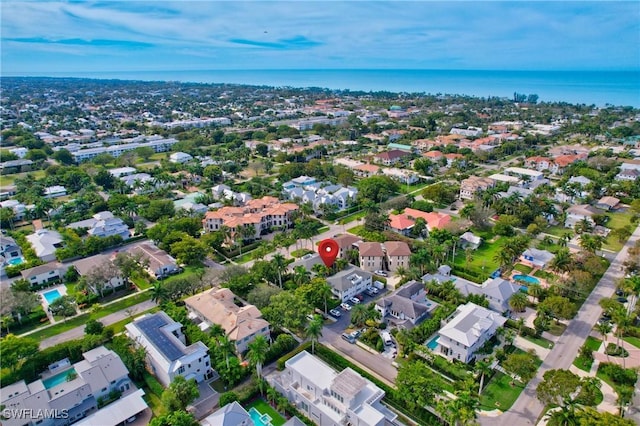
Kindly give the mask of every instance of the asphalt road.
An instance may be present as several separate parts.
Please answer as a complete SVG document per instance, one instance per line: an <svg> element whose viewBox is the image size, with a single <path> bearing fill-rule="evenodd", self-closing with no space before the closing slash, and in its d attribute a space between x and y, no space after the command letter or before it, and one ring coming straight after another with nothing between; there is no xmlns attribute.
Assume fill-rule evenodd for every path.
<svg viewBox="0 0 640 426"><path fill-rule="evenodd" d="M610 266L582 306L576 316L570 323L551 351L538 371L536 377L529 382L510 410L497 417L479 417L480 424L484 426L519 425L534 425L545 407L536 398L536 387L543 379L544 373L551 369L568 369L602 313L599 301L603 298L611 297L615 293L616 283L623 275L623 263L627 256L628 249L633 246L640 237L640 225L612 262Z"/></svg>

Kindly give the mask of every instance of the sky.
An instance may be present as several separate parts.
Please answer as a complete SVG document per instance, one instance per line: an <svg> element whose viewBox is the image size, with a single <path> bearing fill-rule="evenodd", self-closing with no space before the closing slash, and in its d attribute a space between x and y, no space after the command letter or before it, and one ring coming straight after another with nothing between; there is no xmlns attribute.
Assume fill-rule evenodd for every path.
<svg viewBox="0 0 640 426"><path fill-rule="evenodd" d="M256 1L127 1L71 2L1 0L0 54L2 75L48 75L52 73L193 70L326 69L442 69L489 70L640 70L640 1L472 1Z"/></svg>

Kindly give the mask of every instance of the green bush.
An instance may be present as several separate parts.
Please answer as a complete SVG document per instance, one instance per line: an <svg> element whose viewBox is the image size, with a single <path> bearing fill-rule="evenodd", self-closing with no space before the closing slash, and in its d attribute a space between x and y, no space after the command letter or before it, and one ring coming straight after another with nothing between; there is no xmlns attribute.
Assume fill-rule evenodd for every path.
<svg viewBox="0 0 640 426"><path fill-rule="evenodd" d="M311 347L311 342L306 342L294 350L285 355L281 357L277 360L277 369L280 371L284 370L286 361L288 360L299 353ZM320 345L316 345L316 351L319 346Z"/></svg>
<svg viewBox="0 0 640 426"><path fill-rule="evenodd" d="M613 380L615 384L625 386L634 386L637 380L637 372L632 369L624 368L616 364L610 363L602 363L600 366L602 372L608 376Z"/></svg>
<svg viewBox="0 0 640 426"><path fill-rule="evenodd" d="M225 392L220 395L219 400L219 406L222 407L226 405L235 401L239 401L239 399L238 395L234 392Z"/></svg>
<svg viewBox="0 0 640 426"><path fill-rule="evenodd" d="M144 372L144 381L149 390L155 395L161 398L164 391L165 390L161 383L149 372Z"/></svg>

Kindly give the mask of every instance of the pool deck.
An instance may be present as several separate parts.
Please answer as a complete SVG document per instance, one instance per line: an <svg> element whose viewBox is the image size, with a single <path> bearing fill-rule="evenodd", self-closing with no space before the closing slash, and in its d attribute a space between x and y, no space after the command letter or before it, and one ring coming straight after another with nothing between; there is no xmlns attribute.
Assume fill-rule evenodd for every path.
<svg viewBox="0 0 640 426"><path fill-rule="evenodd" d="M54 320L52 313L48 311L49 304L45 298L44 293L46 293L57 290L61 296L68 295L67 290L65 285L60 285L48 288L43 290L38 293L40 297L41 303L46 314L52 324L55 323L55 318Z"/></svg>

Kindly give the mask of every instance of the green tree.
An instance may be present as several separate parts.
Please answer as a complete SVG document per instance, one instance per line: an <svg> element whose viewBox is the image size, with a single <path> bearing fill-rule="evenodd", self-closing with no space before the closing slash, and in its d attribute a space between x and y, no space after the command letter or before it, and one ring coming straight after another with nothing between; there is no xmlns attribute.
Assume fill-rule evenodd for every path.
<svg viewBox="0 0 640 426"><path fill-rule="evenodd" d="M185 236L181 241L175 242L170 246L171 253L176 256L179 263L183 263L189 265L200 264L205 259L208 252L208 249L204 243L190 236Z"/></svg>
<svg viewBox="0 0 640 426"><path fill-rule="evenodd" d="M252 342L248 344L249 350L247 354L247 358L251 364L255 366L256 370L256 377L261 380L262 376L262 367L266 359L269 345L265 336L261 335L257 335Z"/></svg>
<svg viewBox="0 0 640 426"><path fill-rule="evenodd" d="M574 394L578 391L581 384L581 380L579 376L568 370L560 369L546 371L543 376L543 380L536 389L537 398L545 405L553 405L560 406L564 405L572 399Z"/></svg>
<svg viewBox="0 0 640 426"><path fill-rule="evenodd" d="M512 353L502 362L502 366L510 375L519 377L520 381L525 384L534 377L538 367L536 361L535 351L531 351L524 353Z"/></svg>
<svg viewBox="0 0 640 426"><path fill-rule="evenodd" d="M511 309L515 312L524 312L527 305L527 298L525 294L519 291L513 294L509 300L509 305Z"/></svg>
<svg viewBox="0 0 640 426"><path fill-rule="evenodd" d="M359 181L357 186L358 190L357 198L359 202L361 202L366 199L373 201L375 203L379 203L384 201L399 190L399 186L394 180L387 176L372 176L374 177L364 178Z"/></svg>
<svg viewBox="0 0 640 426"><path fill-rule="evenodd" d="M402 399L409 409L414 410L419 407L423 407L434 403L435 396L442 393L442 386L441 381L431 369L423 362L419 360L415 360L400 364L396 381L399 397Z"/></svg>
<svg viewBox="0 0 640 426"><path fill-rule="evenodd" d="M103 332L104 328L104 324L101 322L94 319L90 319L86 322L85 327L85 334L98 335L99 335Z"/></svg>
<svg viewBox="0 0 640 426"><path fill-rule="evenodd" d="M37 353L39 349L39 343L34 339L26 337L19 337L12 334L8 334L4 338L0 339L0 352L3 356L0 356L0 364L3 369L6 368L15 371L21 365L24 360L28 359Z"/></svg>
<svg viewBox="0 0 640 426"><path fill-rule="evenodd" d="M149 426L199 426L200 424L193 416L193 415L181 410L177 411L173 411L163 415L153 418L149 424Z"/></svg>
<svg viewBox="0 0 640 426"><path fill-rule="evenodd" d="M550 296L538 305L538 311L543 312L552 317L558 319L564 319L568 320L574 317L576 312L576 306L568 298L560 296Z"/></svg>
<svg viewBox="0 0 640 426"><path fill-rule="evenodd" d="M314 315L312 320L308 322L305 333L306 337L310 339L312 343L312 353L315 353L315 344L322 335L323 321L322 317L319 315Z"/></svg>
<svg viewBox="0 0 640 426"><path fill-rule="evenodd" d="M163 392L161 397L163 405L168 411L174 411L185 410L190 403L200 395L196 381L193 379L187 380L182 376L179 375L174 377L169 387Z"/></svg>

